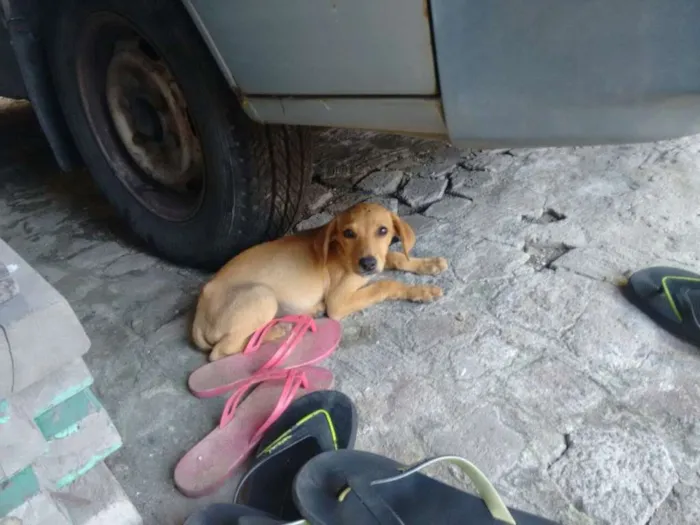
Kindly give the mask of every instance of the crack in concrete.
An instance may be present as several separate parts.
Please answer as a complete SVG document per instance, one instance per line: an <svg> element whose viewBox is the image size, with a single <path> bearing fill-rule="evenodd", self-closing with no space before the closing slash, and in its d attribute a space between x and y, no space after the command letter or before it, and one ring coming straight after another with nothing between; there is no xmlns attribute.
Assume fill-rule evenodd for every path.
<svg viewBox="0 0 700 525"><path fill-rule="evenodd" d="M491 243L518 250L524 250L525 244L519 245L509 243L503 240L489 237L479 237L476 242L482 241L491 242Z"/></svg>
<svg viewBox="0 0 700 525"><path fill-rule="evenodd" d="M563 438L565 447L561 454L553 460L546 466L548 471L559 461L566 455L573 444L570 433L564 433Z"/></svg>
<svg viewBox="0 0 700 525"><path fill-rule="evenodd" d="M585 313L593 298L589 298L585 303L578 314L574 318L571 323L560 330L558 335L561 340L564 340L564 337L574 329L582 317Z"/></svg>
<svg viewBox="0 0 700 525"><path fill-rule="evenodd" d="M607 283L612 284L616 284L616 280L613 280L605 278L600 278L580 272L571 268L570 268L556 264L556 261L553 261L549 269L559 273L560 272L567 272L593 281Z"/></svg>
<svg viewBox="0 0 700 525"><path fill-rule="evenodd" d="M644 525L650 525L658 512L663 506L669 498L680 495L677 489L677 487L680 482L676 482L670 489L663 499L653 508L648 520L644 521Z"/></svg>
<svg viewBox="0 0 700 525"><path fill-rule="evenodd" d="M7 332L4 326L0 325L0 330L6 342L10 360L11 374L10 393L13 393L14 391L16 379L16 372L15 361L11 343L7 335Z"/></svg>
<svg viewBox="0 0 700 525"><path fill-rule="evenodd" d="M456 193L454 193L450 187L445 193L445 195L469 201L470 202L474 202L475 200L476 199L467 196Z"/></svg>
<svg viewBox="0 0 700 525"><path fill-rule="evenodd" d="M546 269L555 270L553 267L554 263L568 253L576 248L563 242L559 243L543 244L526 242L523 248L524 252L531 256L527 263L534 267L538 272Z"/></svg>
<svg viewBox="0 0 700 525"><path fill-rule="evenodd" d="M496 382L504 389L506 389L508 384L513 377L531 367L535 365L544 361L548 357L544 351L542 353L527 362L503 375L496 378Z"/></svg>
<svg viewBox="0 0 700 525"><path fill-rule="evenodd" d="M551 208L546 208L546 201L543 207L545 211L538 217L533 217L529 215L522 215L521 218L522 221L530 224L548 224L556 222L560 222L567 219L567 215Z"/></svg>

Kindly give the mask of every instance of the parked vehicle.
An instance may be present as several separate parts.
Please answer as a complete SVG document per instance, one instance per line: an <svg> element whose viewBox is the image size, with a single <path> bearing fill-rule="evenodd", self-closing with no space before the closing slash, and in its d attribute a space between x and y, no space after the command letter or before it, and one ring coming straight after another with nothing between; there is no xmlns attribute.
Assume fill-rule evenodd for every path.
<svg viewBox="0 0 700 525"><path fill-rule="evenodd" d="M448 138L457 145L483 148L649 141L700 132L700 2L689 0L589 0L585 1L537 0L518 2L502 0L57 0L1 0L4 26L0 32L0 96L29 98L61 168L68 169L84 163L107 198L133 229L163 256L180 263L214 268L245 247L288 231L300 214L312 168L312 127L347 127Z"/></svg>

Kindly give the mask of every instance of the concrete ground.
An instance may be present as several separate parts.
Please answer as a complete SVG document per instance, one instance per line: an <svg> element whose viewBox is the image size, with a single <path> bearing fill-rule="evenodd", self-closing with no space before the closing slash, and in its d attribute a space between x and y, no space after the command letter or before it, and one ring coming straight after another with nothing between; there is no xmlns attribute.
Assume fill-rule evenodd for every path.
<svg viewBox="0 0 700 525"><path fill-rule="evenodd" d="M451 269L437 278L399 276L410 281L439 283L446 292L441 301L426 305L386 303L345 320L343 344L327 364L337 376L337 386L357 403L361 419L357 446L408 462L439 453L470 457L497 485L507 503L567 524L678 525L700 523L700 353L661 331L622 299L613 283L623 272L659 262L700 270L700 139L694 138L653 145L468 153L435 143L373 134L326 132L320 143L310 222L323 221L334 210L368 197L357 189L384 194L383 201L408 216L419 232L415 254L447 256ZM188 316L205 275L172 266L146 254L112 214L84 172L59 173L32 116L22 109L7 111L0 122L0 235L68 298L82 320L94 346L86 356L99 394L124 439L125 447L108 462L149 524L180 524L188 512L202 503L181 497L172 486L172 470L179 457L212 428L224 400L197 400L186 392L185 379L205 358L186 343ZM228 500L230 484L211 499ZM446 473L456 484L462 481L456 473Z"/></svg>

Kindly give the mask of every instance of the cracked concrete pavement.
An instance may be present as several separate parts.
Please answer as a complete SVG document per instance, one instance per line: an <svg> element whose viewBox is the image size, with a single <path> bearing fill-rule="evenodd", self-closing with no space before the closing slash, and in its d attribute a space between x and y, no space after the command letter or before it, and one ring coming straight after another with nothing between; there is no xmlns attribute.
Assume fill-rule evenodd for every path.
<svg viewBox="0 0 700 525"><path fill-rule="evenodd" d="M433 304L385 303L345 320L342 346L326 364L336 373L338 387L354 400L361 416L357 446L409 462L436 454L457 454L473 460L495 483L509 505L532 511L564 524L677 525L700 522L700 357L698 350L668 336L623 300L613 283L627 271L659 262L699 270L698 251L700 244L700 139L692 138L650 145L482 152L460 151L444 144L378 134L326 131L321 137L308 218L300 227L324 223L333 211L364 199L377 199L400 212L418 231L416 254L448 257L451 269L437 277L398 276L408 281L438 283L446 295ZM31 116L19 109L0 121L0 235L66 296L79 315L94 344L86 359L95 377L96 388L126 444L108 463L149 524L177 524L202 502L181 498L171 485L172 467L183 453L212 428L224 400L197 400L186 392L186 375L205 360L186 342L187 319L205 275L170 265L145 253L112 214L84 172L59 173ZM233 481L208 500L228 501ZM464 481L458 473L448 470L438 473L457 485Z"/></svg>

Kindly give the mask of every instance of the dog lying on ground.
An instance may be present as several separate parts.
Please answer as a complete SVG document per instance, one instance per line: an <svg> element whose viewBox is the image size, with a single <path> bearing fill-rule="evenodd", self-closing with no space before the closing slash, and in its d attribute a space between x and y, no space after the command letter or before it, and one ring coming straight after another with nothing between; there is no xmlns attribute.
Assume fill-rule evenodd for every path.
<svg viewBox="0 0 700 525"><path fill-rule="evenodd" d="M442 296L442 290L436 286L407 284L391 280L380 280L368 283L370 277L386 269L431 275L439 274L448 267L445 258L408 258L416 240L413 229L395 214L377 204L361 203L338 215L325 226L255 246L241 253L226 264L204 287L199 298L192 330L192 337L197 347L210 353L211 361L242 351L251 335L275 317L292 314L318 315L324 312L331 318L337 320L385 300L400 300L427 302ZM403 253L388 251L394 237L398 237L403 247ZM270 340L282 335L271 330Z"/></svg>

